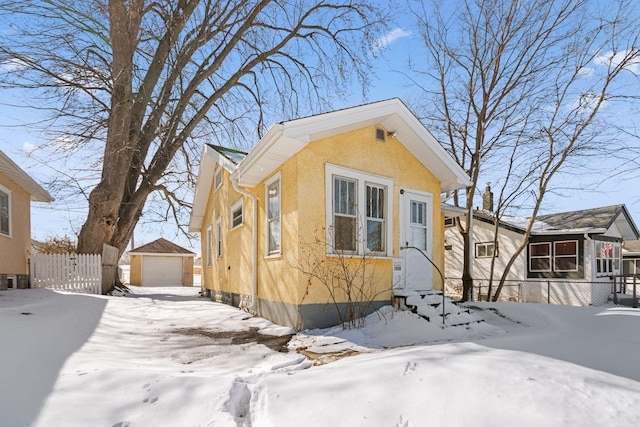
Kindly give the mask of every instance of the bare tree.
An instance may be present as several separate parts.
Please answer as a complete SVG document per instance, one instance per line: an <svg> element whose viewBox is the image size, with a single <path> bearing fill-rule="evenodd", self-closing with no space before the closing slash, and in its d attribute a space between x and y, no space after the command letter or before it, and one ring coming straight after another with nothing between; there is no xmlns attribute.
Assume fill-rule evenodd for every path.
<svg viewBox="0 0 640 427"><path fill-rule="evenodd" d="M69 236L65 236L61 237L56 236L50 237L43 241L38 241L32 240L32 246L36 252L44 254L71 254L76 253L76 246Z"/></svg>
<svg viewBox="0 0 640 427"><path fill-rule="evenodd" d="M364 327L366 322L365 317L376 310L376 299L389 290L375 288L375 282L379 279L376 275L375 260L370 254L365 253L355 256L337 248L335 243L336 229L331 227L328 234L326 229L316 230L314 240L301 242L299 263L293 266L309 278L306 294L302 298L302 303L308 293L311 286L318 285L324 288L328 295L328 303L332 304L343 329L360 328ZM362 244L362 240L358 239L358 244ZM328 251L332 256L326 255Z"/></svg>
<svg viewBox="0 0 640 427"><path fill-rule="evenodd" d="M212 139L249 149L256 128L261 131L265 118L297 113L297 107L325 107L331 95L343 87L335 83L367 79L366 60L374 32L384 20L384 14L364 1L334 0L310 2L302 0L96 0L79 2L71 0L3 1L0 5L0 27L5 29L0 40L1 87L35 90L34 106L52 112L52 129L62 130L65 153L82 152L101 172L89 185L84 180L80 187L88 193L88 216L78 236L78 251L100 253L103 243L111 244L123 252L151 194L168 204L165 218L176 217L190 205L184 200L193 185L192 165L196 163L202 140Z"/></svg>
<svg viewBox="0 0 640 427"><path fill-rule="evenodd" d="M511 207L529 205L533 220L553 179L573 165L583 164L588 156L611 153L620 148L605 123L604 107L629 95L620 81L638 60L638 30L634 17L637 13L631 1L621 1L605 6L588 0L461 0L456 2L434 2L429 9L421 3L414 9L426 51L425 63L410 63L414 85L420 87L428 100L419 101L421 114L458 162L470 175L473 184L462 194L453 194L454 203L467 209L464 221L456 221L467 254L472 246L471 221L478 181L483 174L491 175L491 181L506 183L505 171L526 181L511 180L509 194L520 194L510 200ZM465 257L463 271L463 301L468 299L472 287L471 260ZM504 163L516 158L523 169L504 168ZM521 191L532 187L535 192ZM498 167L489 170L489 163Z"/></svg>

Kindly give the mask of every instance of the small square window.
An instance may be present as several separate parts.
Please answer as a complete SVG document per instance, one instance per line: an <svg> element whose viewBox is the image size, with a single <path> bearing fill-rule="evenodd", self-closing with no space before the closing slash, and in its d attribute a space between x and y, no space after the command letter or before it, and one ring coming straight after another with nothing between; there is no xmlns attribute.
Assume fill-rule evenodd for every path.
<svg viewBox="0 0 640 427"><path fill-rule="evenodd" d="M386 141L386 134L385 130L380 128L376 128L376 140L378 141L382 141L382 142Z"/></svg>
<svg viewBox="0 0 640 427"><path fill-rule="evenodd" d="M497 246L492 242L487 242L483 243L475 243L475 258L489 258L498 256Z"/></svg>

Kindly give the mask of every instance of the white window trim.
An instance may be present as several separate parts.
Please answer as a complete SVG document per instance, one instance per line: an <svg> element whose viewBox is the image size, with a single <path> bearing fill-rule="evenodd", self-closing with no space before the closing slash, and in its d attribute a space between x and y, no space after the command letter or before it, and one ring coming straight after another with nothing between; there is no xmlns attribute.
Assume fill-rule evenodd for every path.
<svg viewBox="0 0 640 427"><path fill-rule="evenodd" d="M218 190L222 185L224 176L222 169L222 166L219 164L215 166L214 173L214 192ZM216 179L218 175L219 173L220 179L219 181L216 185Z"/></svg>
<svg viewBox="0 0 640 427"><path fill-rule="evenodd" d="M12 191L7 188L1 185L0 186L0 191L1 191L7 195L8 199L8 234L2 233L4 232L0 232L0 236L6 237L8 238L12 238L12 228L13 230L12 223Z"/></svg>
<svg viewBox="0 0 640 427"><path fill-rule="evenodd" d="M579 247L580 242L577 240L564 240L562 241L553 241L552 253L553 263L552 262L554 272L574 272L579 271L579 256L580 252ZM574 269L560 269L556 268L556 259L560 257L565 258L574 257L573 255L556 255L556 245L562 243L575 243L576 250L575 257L576 263Z"/></svg>
<svg viewBox="0 0 640 427"><path fill-rule="evenodd" d="M213 237L213 228L211 224L207 227L206 242L207 247L206 250L206 265L207 267L211 267L213 263L213 254L214 250L213 245L214 240Z"/></svg>
<svg viewBox="0 0 640 427"><path fill-rule="evenodd" d="M244 225L244 198L240 198L239 200L232 205L230 213L230 230L234 230ZM241 222L239 224L234 226L233 221L234 223L234 214L238 209L239 207L240 209L242 214L241 218Z"/></svg>
<svg viewBox="0 0 640 427"><path fill-rule="evenodd" d="M498 257L498 253L497 248L498 247L497 243L493 242L477 242L479 243L475 243L475 248L474 252L475 254L475 258L481 259L484 258L489 258L489 259ZM489 255L480 255L478 253L478 248L481 247L493 247L493 256ZM486 250L485 249L485 254L486 254Z"/></svg>
<svg viewBox="0 0 640 427"><path fill-rule="evenodd" d="M265 253L265 258L276 258L282 256L282 189L281 172L279 172L265 182ZM269 200L268 189L274 182L278 182L279 196L279 205L280 227L280 235L279 250L271 252L269 246L270 230L268 206Z"/></svg>
<svg viewBox="0 0 640 427"><path fill-rule="evenodd" d="M597 277L603 277L621 274L622 268L622 259L621 261L622 246L620 242L598 240L594 240L594 258L595 262L594 269ZM612 245L612 258L607 257L605 258L601 257L602 246L604 243ZM611 271L598 271L599 260L608 260L611 259Z"/></svg>
<svg viewBox="0 0 640 427"><path fill-rule="evenodd" d="M535 242L529 244L529 255L528 253L529 271L532 272L551 272L553 263L553 251L552 242ZM549 255L542 257L543 256L533 257L531 254L531 246L536 245L541 245L545 244L549 246ZM549 269L533 269L531 263L532 259L539 259L542 258L549 258Z"/></svg>
<svg viewBox="0 0 640 427"><path fill-rule="evenodd" d="M222 226L221 217L216 218L215 243L216 243L215 250L215 258L217 259L221 259L223 250L222 245Z"/></svg>
<svg viewBox="0 0 640 427"><path fill-rule="evenodd" d="M369 254L375 257L382 257L391 256L393 245L393 204L394 184L393 179L327 163L325 166L325 196L326 224L327 254L332 254L333 238L331 230L333 223L333 178L335 175L357 181L357 202L356 211L357 219L356 252L348 252L348 254L358 255ZM385 252L367 252L364 226L366 226L366 184L378 185L386 187L387 191L385 213L387 213L386 221Z"/></svg>

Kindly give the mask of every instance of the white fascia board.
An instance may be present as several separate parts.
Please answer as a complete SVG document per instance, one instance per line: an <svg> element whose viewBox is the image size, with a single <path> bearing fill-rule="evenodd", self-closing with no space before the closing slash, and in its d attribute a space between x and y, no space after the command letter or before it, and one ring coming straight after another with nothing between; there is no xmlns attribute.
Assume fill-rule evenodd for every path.
<svg viewBox="0 0 640 427"><path fill-rule="evenodd" d="M471 183L470 178L433 136L406 106L397 97L393 99L293 120L274 125L241 163L232 177L242 186L252 187L258 184L310 142L380 123L389 131L395 132L398 140L429 170L441 181L441 190L445 192L468 187Z"/></svg>
<svg viewBox="0 0 640 427"><path fill-rule="evenodd" d="M159 253L137 252L127 252L127 255L132 256L147 256L168 257L196 257L196 254L194 253L189 254L185 253Z"/></svg>
<svg viewBox="0 0 640 427"><path fill-rule="evenodd" d="M441 213L449 217L460 217L466 215L467 211L466 209L458 207L445 203L441 203Z"/></svg>
<svg viewBox="0 0 640 427"><path fill-rule="evenodd" d="M31 201L44 202L50 202L54 201L54 198L32 178L5 154L0 150L0 172L6 176L31 195L30 196Z"/></svg>

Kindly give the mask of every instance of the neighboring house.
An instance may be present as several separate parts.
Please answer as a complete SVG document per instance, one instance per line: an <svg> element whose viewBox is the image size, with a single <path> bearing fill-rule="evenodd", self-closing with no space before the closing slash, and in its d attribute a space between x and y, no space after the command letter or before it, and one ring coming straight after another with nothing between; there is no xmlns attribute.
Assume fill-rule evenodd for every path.
<svg viewBox="0 0 640 427"><path fill-rule="evenodd" d="M418 251L399 249L407 245L419 247L442 269L443 263L443 214L440 201L441 193L469 186L469 177L398 98L280 123L273 126L249 154L210 145L204 146L189 229L202 234L202 289L215 300L243 307L274 322L300 329L339 324L338 313L326 289L303 273L300 268L305 262L305 252L313 241L322 240L320 258L335 257L336 253L355 258L370 257L375 269L371 282L374 308L392 301L392 288L426 290L441 287L441 278ZM337 307L343 311L347 300L339 297Z"/></svg>
<svg viewBox="0 0 640 427"><path fill-rule="evenodd" d="M10 288L27 288L29 283L29 262L31 251L31 235L30 214L31 202L50 202L54 200L47 192L5 154L0 150L0 290Z"/></svg>
<svg viewBox="0 0 640 427"><path fill-rule="evenodd" d="M623 243L622 256L623 254L623 273L627 275L640 275L640 240L628 240Z"/></svg>
<svg viewBox="0 0 640 427"><path fill-rule="evenodd" d="M638 239L638 230L624 204L592 209L537 216L525 250L521 253L508 273L506 284L501 293L503 299L526 301L552 302L571 305L599 305L606 302L611 294L613 277L622 273L622 245L625 240ZM490 208L473 212L473 276L475 285L483 285L485 294L491 274L491 261L495 258L493 277L493 294L511 256L522 241L528 219L503 216L498 223L499 227L498 240L494 242L495 218ZM445 232L445 269L448 283L461 280L462 273L463 247L462 238L455 227L448 227Z"/></svg>
<svg viewBox="0 0 640 427"><path fill-rule="evenodd" d="M136 248L128 252L130 263L130 285L148 287L181 286L193 286L193 268L195 253L165 239L161 238Z"/></svg>

